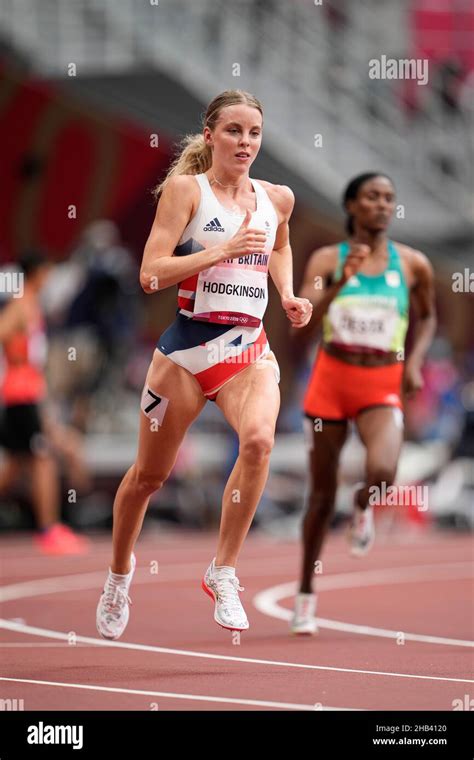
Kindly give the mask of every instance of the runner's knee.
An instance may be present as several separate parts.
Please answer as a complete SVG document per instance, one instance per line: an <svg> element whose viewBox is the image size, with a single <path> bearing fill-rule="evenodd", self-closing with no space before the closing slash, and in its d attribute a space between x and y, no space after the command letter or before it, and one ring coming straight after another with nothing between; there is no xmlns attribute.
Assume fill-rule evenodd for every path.
<svg viewBox="0 0 474 760"><path fill-rule="evenodd" d="M151 471L136 463L132 467L130 473L131 481L135 489L146 495L150 495L156 491L160 490L167 479L169 474L161 471L159 469Z"/></svg>
<svg viewBox="0 0 474 760"><path fill-rule="evenodd" d="M383 463L375 463L368 466L367 477L367 481L368 485L379 485L384 482L387 485L392 485L395 479L396 468L390 466Z"/></svg>
<svg viewBox="0 0 474 760"><path fill-rule="evenodd" d="M246 461L252 464L261 462L270 455L274 444L274 434L263 431L255 431L246 435L240 442L239 455Z"/></svg>

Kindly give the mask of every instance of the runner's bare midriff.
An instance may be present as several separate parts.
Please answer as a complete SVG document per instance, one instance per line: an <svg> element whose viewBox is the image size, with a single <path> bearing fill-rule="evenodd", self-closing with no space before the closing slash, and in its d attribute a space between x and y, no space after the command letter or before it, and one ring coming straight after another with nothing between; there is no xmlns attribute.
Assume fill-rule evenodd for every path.
<svg viewBox="0 0 474 760"><path fill-rule="evenodd" d="M352 350L343 349L331 344L322 343L322 347L326 353L347 363L353 365L372 367L384 366L398 363L400 360L396 352L360 352Z"/></svg>

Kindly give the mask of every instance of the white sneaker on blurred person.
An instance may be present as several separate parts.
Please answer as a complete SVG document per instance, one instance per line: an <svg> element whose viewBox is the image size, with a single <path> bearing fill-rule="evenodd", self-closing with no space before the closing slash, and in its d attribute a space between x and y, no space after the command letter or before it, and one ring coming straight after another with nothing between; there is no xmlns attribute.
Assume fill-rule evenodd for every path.
<svg viewBox="0 0 474 760"><path fill-rule="evenodd" d="M313 593L298 593L295 598L294 610L292 619L290 625L290 630L292 634L306 634L313 635L318 632L317 621L315 617L317 601L317 596Z"/></svg>
<svg viewBox="0 0 474 760"><path fill-rule="evenodd" d="M97 630L103 638L115 640L121 636L127 625L129 618L129 604L131 604L131 600L128 593L135 569L136 565L136 558L134 553L131 554L131 569L128 574L122 575L113 573L109 570L105 585L97 607L96 618L96 622Z"/></svg>
<svg viewBox="0 0 474 760"><path fill-rule="evenodd" d="M214 620L221 626L227 629L241 631L249 628L249 622L240 600L238 592L245 589L239 585L239 580L235 574L235 568L228 566L215 566L215 557L207 570L201 583L202 589L215 601Z"/></svg>
<svg viewBox="0 0 474 760"><path fill-rule="evenodd" d="M374 542L375 538L374 511L373 506L368 504L364 510L357 504L356 497L357 493L364 484L360 483L355 487L353 510L353 514L348 532L348 539L350 546L350 552L352 556L359 557L365 556L370 550Z"/></svg>

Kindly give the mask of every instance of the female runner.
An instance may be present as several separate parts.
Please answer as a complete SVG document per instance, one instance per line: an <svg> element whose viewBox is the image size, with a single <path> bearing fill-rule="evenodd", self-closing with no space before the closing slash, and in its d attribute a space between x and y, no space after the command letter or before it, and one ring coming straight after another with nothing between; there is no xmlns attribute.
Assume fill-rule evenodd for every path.
<svg viewBox="0 0 474 760"><path fill-rule="evenodd" d="M395 189L388 176L371 172L355 177L348 185L342 198L347 215L348 240L316 250L308 262L300 295L311 300L315 310L306 330L307 335L322 321L323 335L304 400L305 423L309 449L311 485L303 527L303 554L300 582L290 629L294 633L314 633L317 629L315 615L317 598L313 590L315 562L319 559L334 507L339 457L347 435L349 420L353 420L366 450L365 482L357 485L354 496L354 512L348 536L352 555L361 556L368 552L374 541L373 507L368 498L394 482L403 436L402 388L409 396L422 387L422 365L436 328L432 266L423 253L388 238L387 229L395 208ZM408 323L410 297L417 316L411 353L404 362L405 340Z"/></svg>
<svg viewBox="0 0 474 760"><path fill-rule="evenodd" d="M187 136L182 150L158 191L161 195L143 258L140 279L145 292L150 293L177 285L178 306L176 319L159 338L142 392L138 455L118 488L114 505L113 558L97 610L97 628L102 636L116 640L123 632L129 618L129 589L136 562L133 551L152 492L161 488L171 472L186 431L209 399L215 402L239 437L239 454L224 491L217 551L204 575L201 586L214 602L214 619L222 628L244 630L250 626L237 592L243 590L235 573L237 560L266 483L279 405L279 367L268 343L262 321L268 300L267 281L269 271L281 298L281 304L293 326L302 327L310 320L312 307L308 299L293 296L292 260L288 224L295 200L290 188L249 178L249 170L258 153L262 139L263 110L257 98L239 89L220 93L207 107L202 134Z"/></svg>

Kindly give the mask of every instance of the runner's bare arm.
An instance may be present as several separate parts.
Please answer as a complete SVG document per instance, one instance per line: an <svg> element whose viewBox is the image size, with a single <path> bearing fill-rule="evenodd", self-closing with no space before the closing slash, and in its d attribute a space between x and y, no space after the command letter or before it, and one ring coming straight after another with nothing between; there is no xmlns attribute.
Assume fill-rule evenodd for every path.
<svg viewBox="0 0 474 760"><path fill-rule="evenodd" d="M293 277L292 254L289 239L289 222L294 206L295 199L293 193L289 187L283 186L273 186L270 197L279 214L280 222L277 228L273 251L270 257L269 266L269 272L281 298L294 296L293 281Z"/></svg>
<svg viewBox="0 0 474 760"><path fill-rule="evenodd" d="M308 262L300 291L300 296L308 298L314 306L311 320L306 326L300 337L307 339L321 323L322 318L327 311L333 299L354 273L358 271L366 257L370 252L369 246L352 243L344 264L341 277L336 282L332 281L338 265L338 245L325 246L314 251ZM291 335L295 335L294 330Z"/></svg>
<svg viewBox="0 0 474 760"><path fill-rule="evenodd" d="M437 323L435 305L434 282L434 273L429 259L419 251L413 251L411 262L412 270L415 278L411 293L411 302L415 312L416 318L412 348L406 361L404 377L404 388L407 394L411 395L423 387L423 381L421 371L423 363L436 331Z"/></svg>
<svg viewBox="0 0 474 760"><path fill-rule="evenodd" d="M191 216L193 205L193 198L198 188L194 188L189 176L175 176L170 179L163 191L157 207L154 221L144 251L140 273L140 283L145 293L152 293L166 288L216 263L221 259L222 251L221 247L217 246L192 254L181 257L172 254Z"/></svg>
<svg viewBox="0 0 474 760"><path fill-rule="evenodd" d="M21 305L14 297L3 309L0 313L0 343L3 343L11 337L16 332L23 327L23 321L21 317Z"/></svg>
<svg viewBox="0 0 474 760"><path fill-rule="evenodd" d="M310 257L306 267L301 287L299 292L299 296L310 300L313 305L313 311L311 319L304 329L297 334L293 329L290 335L306 340L311 337L319 325L323 316L331 302L342 286L342 284L328 284L333 276L337 266L338 253L336 246L326 246L314 251Z"/></svg>
<svg viewBox="0 0 474 760"><path fill-rule="evenodd" d="M289 320L295 328L302 328L311 318L312 307L308 300L299 297L295 297L293 287L293 271L292 252L289 237L289 220L294 207L295 198L293 192L288 186L273 186L271 193L271 199L278 211L281 220L277 230L275 241L269 264L269 272L280 295L282 305Z"/></svg>

